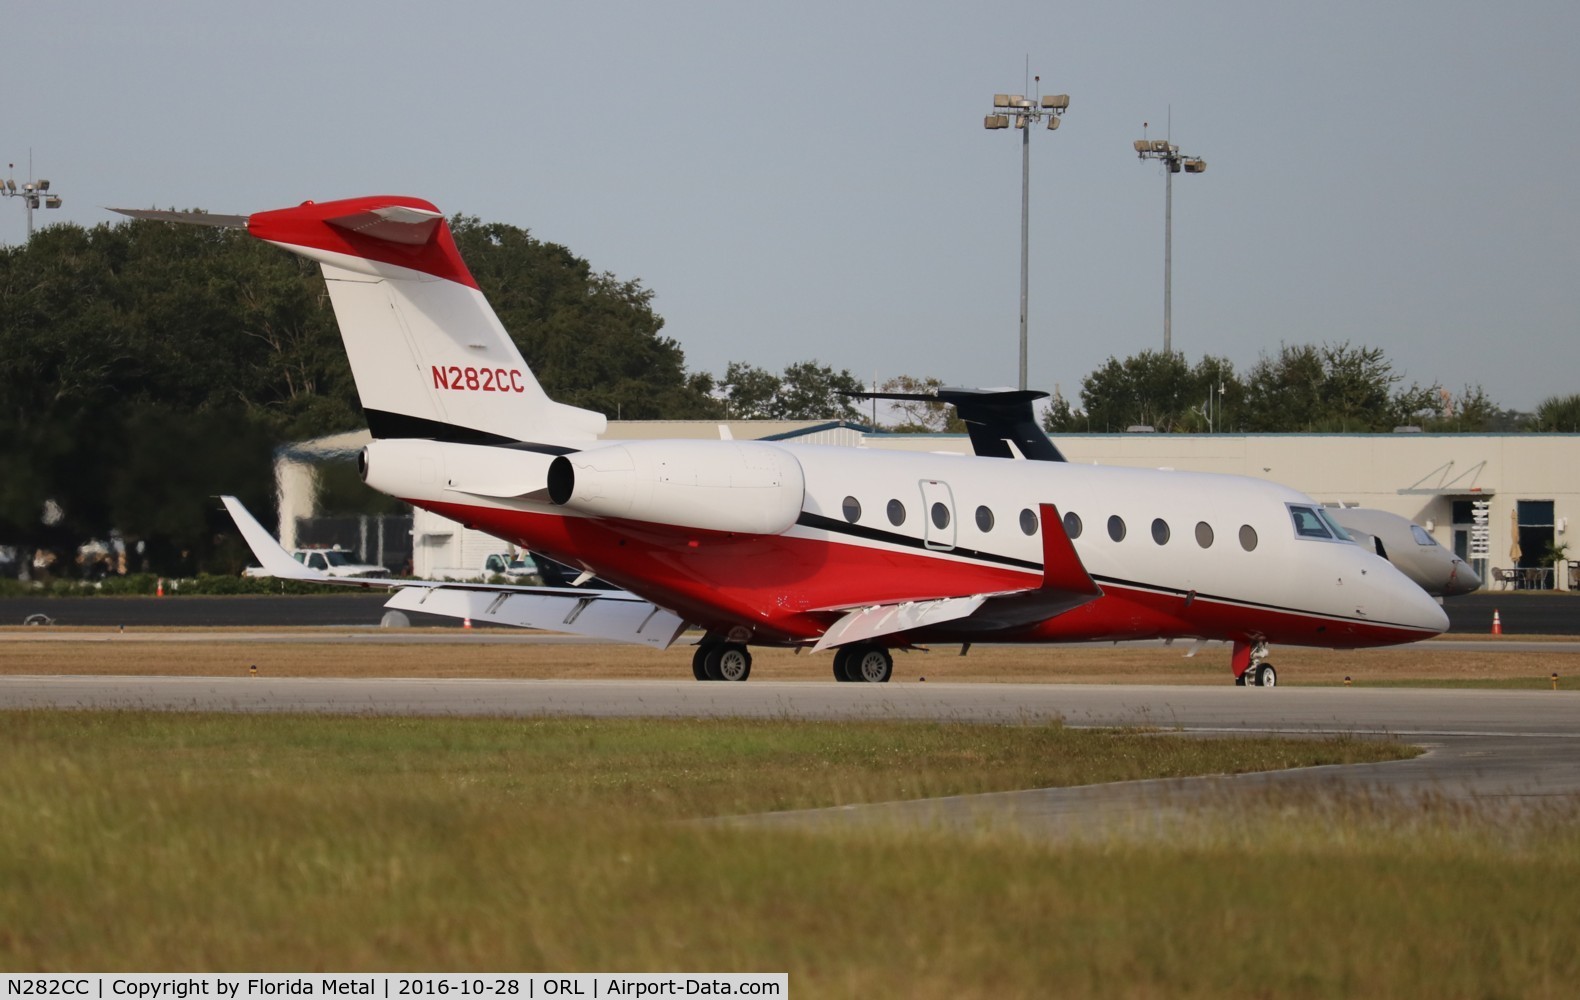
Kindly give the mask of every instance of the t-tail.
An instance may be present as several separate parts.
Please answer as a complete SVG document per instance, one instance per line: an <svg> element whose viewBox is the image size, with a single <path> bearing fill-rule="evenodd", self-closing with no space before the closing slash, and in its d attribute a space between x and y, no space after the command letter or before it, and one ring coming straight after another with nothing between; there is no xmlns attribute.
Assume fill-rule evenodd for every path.
<svg viewBox="0 0 1580 1000"><path fill-rule="evenodd" d="M423 438L466 443L536 442L580 446L602 434L607 422L603 415L552 401L543 391L460 256L443 215L429 201L401 196L368 196L256 213L243 220L249 234L320 263L369 427L375 438ZM120 210L135 217L224 225L243 224L235 217Z"/></svg>

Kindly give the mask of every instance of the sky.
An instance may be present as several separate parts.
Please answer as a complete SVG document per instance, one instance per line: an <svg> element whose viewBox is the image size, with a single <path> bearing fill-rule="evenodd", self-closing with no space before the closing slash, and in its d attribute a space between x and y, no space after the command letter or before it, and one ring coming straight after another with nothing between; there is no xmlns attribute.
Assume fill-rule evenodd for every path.
<svg viewBox="0 0 1580 1000"><path fill-rule="evenodd" d="M1209 169L1174 178L1172 345L1189 360L1226 355L1242 372L1283 343L1345 342L1381 347L1409 382L1481 386L1500 405L1529 411L1547 396L1580 391L1580 128L1570 118L1580 90L1580 4L1465 0L1033 3L734 2L318 3L10 2L0 73L6 100L0 162L50 180L64 207L36 213L36 224L114 222L104 206L198 208L237 214L371 193L414 194L452 212L519 226L647 289L692 369L720 373L731 360L771 369L811 358L870 380L906 374L967 386L1012 386L1018 378L1021 133L983 130L995 93L1069 93L1071 105L1058 130L1030 134L1030 384L1077 398L1081 379L1110 358L1162 347L1164 173L1132 152L1134 139L1167 135ZM0 203L0 243L26 239L23 205Z"/></svg>

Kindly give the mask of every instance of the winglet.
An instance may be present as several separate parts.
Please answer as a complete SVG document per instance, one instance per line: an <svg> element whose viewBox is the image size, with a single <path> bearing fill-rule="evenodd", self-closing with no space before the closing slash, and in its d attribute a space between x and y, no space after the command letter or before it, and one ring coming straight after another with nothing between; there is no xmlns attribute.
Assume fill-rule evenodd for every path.
<svg viewBox="0 0 1580 1000"><path fill-rule="evenodd" d="M236 497L227 495L219 497L241 532L254 556L269 575L280 578L313 581L327 581L333 579L327 573L307 567L292 557L247 510Z"/></svg>
<svg viewBox="0 0 1580 1000"><path fill-rule="evenodd" d="M1100 596L1102 591L1089 575L1074 548L1056 508L1053 504L1044 503L1039 505L1043 553L1044 573L1041 589L1062 591L1067 593Z"/></svg>

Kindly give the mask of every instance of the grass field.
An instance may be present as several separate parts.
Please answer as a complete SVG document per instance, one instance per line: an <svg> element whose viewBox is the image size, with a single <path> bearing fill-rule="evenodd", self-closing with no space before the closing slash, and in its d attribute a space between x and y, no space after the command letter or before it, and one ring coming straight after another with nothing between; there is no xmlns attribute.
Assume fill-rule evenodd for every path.
<svg viewBox="0 0 1580 1000"><path fill-rule="evenodd" d="M29 711L0 715L0 960L5 969L299 970L422 969L783 971L798 996L1569 996L1580 973L1579 827L1572 804L1512 826L1492 824L1449 804L1402 811L1370 801L1267 801L1243 816L1205 817L1170 836L1057 845L990 828L959 835L919 829L813 833L723 829L683 821L722 814L992 789L1388 757L1410 751L1384 743L1196 739L1045 727L760 722L401 720Z"/></svg>
<svg viewBox="0 0 1580 1000"><path fill-rule="evenodd" d="M265 676L689 679L692 646L679 644L665 652L618 645L486 644L479 635L444 628L425 633L454 640L441 645L338 642L252 642L225 630L205 630L205 642L184 641L180 630L126 636L109 629L30 629L0 628L0 676L22 674L241 675L255 663ZM894 682L937 681L1195 684L1230 684L1227 646L1209 646L1195 657L1185 658L1186 647L1087 645L1055 646L978 646L961 658L958 646L896 654ZM1349 676L1355 686L1430 685L1470 687L1548 688L1556 671L1565 690L1580 687L1580 653L1561 651L1539 653L1461 650L1449 641L1356 652L1279 647L1273 651L1281 685L1339 685ZM831 681L831 656L754 648L754 679ZM45 634L77 637L81 642L27 641ZM324 634L325 630L302 629L301 635Z"/></svg>
<svg viewBox="0 0 1580 1000"><path fill-rule="evenodd" d="M1580 801L1568 796L1518 818L1463 804L1276 793L1186 815L1146 834L1037 840L1005 823L956 831L914 826L791 831L691 822L771 810L1394 757L1414 750L1378 742L1184 739L1167 733L936 724L337 718L123 713L0 712L0 970L596 970L789 971L798 996L1441 997L1572 997L1580 977ZM253 662L265 676L689 677L689 648L661 654L612 646L486 645L463 633L443 645L168 640L145 642L85 631L73 642L32 641L12 633L0 645L0 674L244 674ZM1211 649L1188 661L1178 649L1059 647L914 653L897 658L896 683L939 680L1227 684L1227 665ZM1278 651L1282 682L1545 687L1547 673L1580 674L1577 654L1471 653L1428 645L1369 652ZM826 681L829 658L760 651L753 678Z"/></svg>

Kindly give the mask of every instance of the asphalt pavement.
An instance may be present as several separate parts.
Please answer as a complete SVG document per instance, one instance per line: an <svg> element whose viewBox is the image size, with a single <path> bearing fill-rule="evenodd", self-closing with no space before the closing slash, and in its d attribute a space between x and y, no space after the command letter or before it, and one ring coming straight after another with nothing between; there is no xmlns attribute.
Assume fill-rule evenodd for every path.
<svg viewBox="0 0 1580 1000"><path fill-rule="evenodd" d="M21 625L29 615L42 614L58 625L150 627L245 627L378 625L383 615L386 593L328 593L308 596L150 597L0 597L0 625ZM1499 612L1504 633L1531 635L1580 635L1580 594L1545 592L1485 592L1448 599L1444 606L1450 620L1450 635L1489 635L1494 611ZM412 624L459 626L453 619L413 614Z"/></svg>

